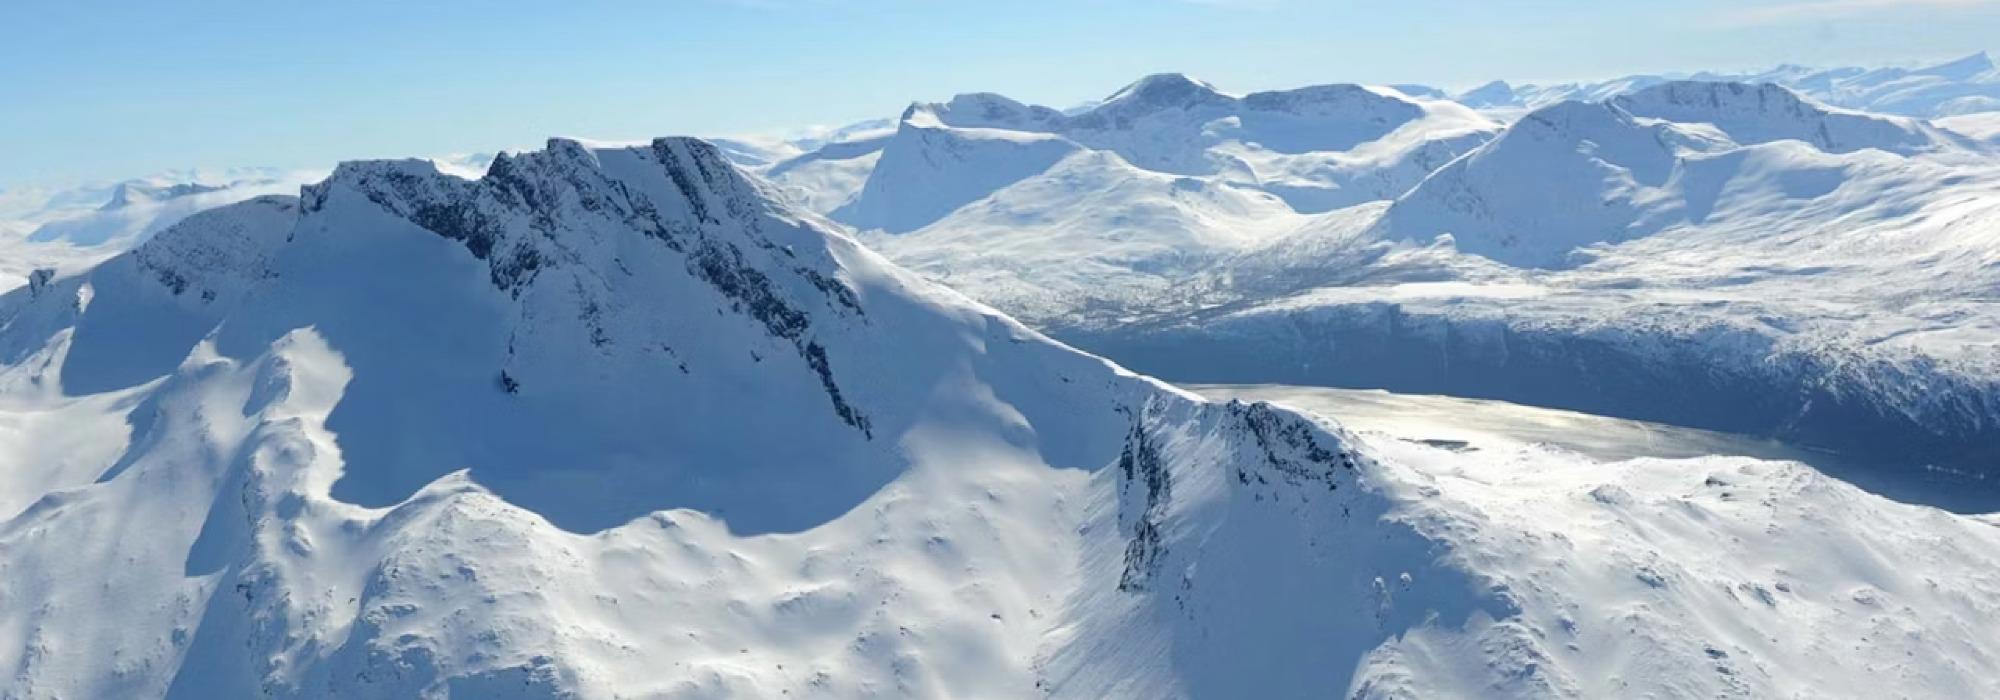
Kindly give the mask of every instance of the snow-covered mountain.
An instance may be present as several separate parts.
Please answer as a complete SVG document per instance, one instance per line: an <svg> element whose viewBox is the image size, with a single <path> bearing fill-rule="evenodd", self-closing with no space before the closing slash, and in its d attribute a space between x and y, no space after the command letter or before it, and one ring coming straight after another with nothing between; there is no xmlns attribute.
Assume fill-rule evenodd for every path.
<svg viewBox="0 0 2000 700"><path fill-rule="evenodd" d="M1636 75L1598 82L1514 86L1500 80L1458 93L1454 99L1469 106L1502 114L1541 107L1567 100L1600 101L1663 83L1683 80L1780 85L1835 106L1872 112L1922 117L1938 117L2000 110L2000 72L1985 51L1955 60L1922 68L1866 68L1850 67L1823 69L1789 65L1759 73L1739 74L1704 72L1687 75Z"/></svg>
<svg viewBox="0 0 2000 700"><path fill-rule="evenodd" d="M1088 111L1068 115L984 94L913 108L901 132L860 148L882 155L847 212L866 209L867 188L918 194L921 206L886 206L913 230L863 236L891 258L1065 339L1176 380L1371 386L1502 398L1867 450L1878 449L1864 435L1894 435L1907 454L1894 469L1917 469L1928 460L1983 474L2000 424L2000 330L1987 303L1996 278L1986 218L1999 177L1994 149L1968 117L1941 128L1923 120L1833 107L1777 85L1665 80L1597 102L1562 102L1531 111L1459 157L1442 159L1400 189L1322 214L1221 163L1237 139L1201 140L1228 125L1272 123L1213 117L1277 97L1229 97L1191 80L1156 77L1141 81ZM1313 148L1341 148L1372 134L1367 109L1327 111ZM1286 93L1343 105L1328 93L1389 109L1437 106L1372 89L1311 89ZM1051 150L1015 159L1026 142Z"/></svg>
<svg viewBox="0 0 2000 700"><path fill-rule="evenodd" d="M1995 522L1884 502L1797 466L1725 460L1599 464L1533 447L1492 455L1359 440L1330 422L1263 405L1210 403L1080 353L893 266L697 140L663 139L644 146L592 148L558 139L539 152L501 156L478 181L447 175L425 160L348 163L298 197L264 197L194 215L135 250L79 275L41 280L0 297L0 430L0 497L0 689L21 697L518 697L968 695L1127 697L1570 695L1994 694L2000 653L1983 624L2000 605Z"/></svg>
<svg viewBox="0 0 2000 700"><path fill-rule="evenodd" d="M1927 461L1989 475L2000 414L2000 328L1989 290L2000 287L1994 260L2000 165L1990 147L1921 122L1823 107L1778 88L1714 83L1667 83L1604 103L1561 103L1527 114L1489 144L1443 168L1394 202L1317 218L1182 284L1196 294L1146 321L1057 332L1147 371L1189 380L1367 386L1491 397L1793 439L1871 454L1920 470Z"/></svg>
<svg viewBox="0 0 2000 700"><path fill-rule="evenodd" d="M1191 274L1303 222L1302 214L1396 196L1442 165L1490 138L1499 125L1457 104L1409 97L1391 89L1334 85L1233 96L1186 76L1167 74L1146 77L1086 108L1067 112L1025 104L991 93L911 105L892 134L869 133L778 164L762 172L789 189L793 199L869 234L870 243L904 264L1037 323L1082 307L1110 319L1151 303Z"/></svg>
<svg viewBox="0 0 2000 700"><path fill-rule="evenodd" d="M1601 103L1564 102L1526 114L1488 145L1436 172L1390 207L1385 222L1392 234L1420 240L1450 234L1460 250L1519 267L1554 267L1573 262L1572 256L1595 244L1623 242L1674 225L1705 222L1733 200L1755 195L1768 210L1818 198L1845 185L1855 171L1896 167L1912 155L1972 153L1974 143L1918 120L1846 111L1819 105L1779 86L1684 81L1664 83Z"/></svg>
<svg viewBox="0 0 2000 700"><path fill-rule="evenodd" d="M1139 169L1176 175L1220 177L1229 184L1271 192L1303 211L1320 211L1395 195L1430 171L1490 137L1498 125L1472 111L1448 102L1418 100L1386 88L1334 85L1233 96L1184 75L1164 74L1145 77L1084 111L1072 114L1024 104L993 94L962 95L946 103L913 105L901 119L897 136L883 143L884 160L869 175L870 184L833 217L857 227L903 233L929 224L946 212L1052 166L1053 149L1007 161L1007 166L977 161L967 140L1006 134L1016 142L1036 136L1056 137L1080 149L1111 152ZM945 180L962 189L918 207L909 220L876 221L870 211L904 209L893 203L868 201L907 182ZM939 131L958 135L952 140L939 139Z"/></svg>

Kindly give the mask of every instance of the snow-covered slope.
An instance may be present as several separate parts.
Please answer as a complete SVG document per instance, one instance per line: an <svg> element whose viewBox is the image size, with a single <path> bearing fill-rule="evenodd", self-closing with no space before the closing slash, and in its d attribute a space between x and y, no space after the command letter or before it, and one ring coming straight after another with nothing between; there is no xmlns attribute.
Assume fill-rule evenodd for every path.
<svg viewBox="0 0 2000 700"><path fill-rule="evenodd" d="M2000 146L2000 111L1955 116L1939 119L1934 122L1937 126L1994 146Z"/></svg>
<svg viewBox="0 0 2000 700"><path fill-rule="evenodd" d="M0 296L0 425L13 433L0 550L0 692L21 697L413 697L849 696L1256 697L1788 693L1991 694L1998 648L1978 623L1996 609L1990 522L1880 502L1795 466L1739 462L1597 466L1543 451L1491 458L1362 445L1336 426L1266 405L1208 403L1068 348L886 263L695 140L663 139L644 146L596 149L557 139L541 152L503 156L476 182L441 173L428 161L350 162L297 198L261 198L192 217L110 264Z"/></svg>
<svg viewBox="0 0 2000 700"><path fill-rule="evenodd" d="M884 146L861 191L829 216L860 229L902 233L913 231L1013 183L1043 172L1068 155L1082 149L1074 143L1051 134L990 128L947 126L937 114L915 106L900 121L896 135Z"/></svg>
<svg viewBox="0 0 2000 700"><path fill-rule="evenodd" d="M1114 319L1134 310L1156 310L1163 299L1179 295L1178 284L1230 253L1264 242L1305 221L1276 196L1211 180L1142 170L1107 151L1078 151L1050 169L962 207L916 233L872 235L864 240L902 265L1007 310L1014 316L1036 324L1087 315Z"/></svg>

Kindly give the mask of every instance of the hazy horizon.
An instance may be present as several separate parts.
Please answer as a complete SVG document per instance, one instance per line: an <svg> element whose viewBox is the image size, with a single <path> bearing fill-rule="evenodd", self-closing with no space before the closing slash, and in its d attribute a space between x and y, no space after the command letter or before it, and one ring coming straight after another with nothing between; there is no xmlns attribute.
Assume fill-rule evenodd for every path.
<svg viewBox="0 0 2000 700"><path fill-rule="evenodd" d="M1882 66L1932 63L1982 51L2000 31L2000 3L1983 0L1816 0L1752 3L1694 2L1603 5L1569 0L1503 8L1431 0L1388 9L1283 0L1199 0L924 4L899 0L862 6L831 0L694 0L670 4L606 3L559 16L525 3L358 3L329 8L215 2L201 11L94 1L0 8L0 102L12 107L0 113L0 188L40 182L116 179L176 168L241 166L320 167L345 159L482 151L536 144L551 134L618 140L666 134L766 134L892 115L908 102L984 90L1060 107L1101 97L1143 74L1182 71L1236 92L1330 82L1417 83L1460 89L1499 78L1519 83L1598 79L1636 73L1762 70L1781 64Z"/></svg>

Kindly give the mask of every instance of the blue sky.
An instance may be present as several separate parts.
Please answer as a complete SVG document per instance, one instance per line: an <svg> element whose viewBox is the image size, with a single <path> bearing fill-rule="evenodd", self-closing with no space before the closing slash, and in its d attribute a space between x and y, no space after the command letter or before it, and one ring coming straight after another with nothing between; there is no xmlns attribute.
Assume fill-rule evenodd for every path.
<svg viewBox="0 0 2000 700"><path fill-rule="evenodd" d="M1101 96L1147 72L1185 71L1233 91L1332 82L1416 82L1462 87L1498 77L1518 81L1597 78L1635 72L1763 68L1783 62L1825 65L1905 63L1956 57L2000 42L2000 0L1785 0L1648 2L1549 0L1495 2L1296 0L665 0L302 2L211 0L190 3L85 0L0 1L0 184L132 176L167 168L234 165L321 166L340 159L465 152L536 143L552 133L620 140L654 135L763 132L891 115L912 99L941 99L957 92L992 91L1059 106Z"/></svg>

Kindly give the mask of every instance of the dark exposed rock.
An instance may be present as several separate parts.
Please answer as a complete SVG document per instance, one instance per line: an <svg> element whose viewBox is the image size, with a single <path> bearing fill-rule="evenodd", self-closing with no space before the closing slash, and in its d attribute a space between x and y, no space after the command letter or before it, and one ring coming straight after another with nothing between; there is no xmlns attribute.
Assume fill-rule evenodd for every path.
<svg viewBox="0 0 2000 700"><path fill-rule="evenodd" d="M1160 522L1171 498L1171 480L1153 442L1146 429L1146 419L1136 416L1118 462L1121 496L1130 504L1133 489L1138 489L1143 506L1136 514L1121 510L1121 521L1129 519L1130 534L1125 555L1125 565L1118 587L1124 591L1144 591L1157 572L1162 548Z"/></svg>
<svg viewBox="0 0 2000 700"><path fill-rule="evenodd" d="M55 270L51 268L39 268L31 271L28 276L28 283L27 288L30 296L38 296L54 280Z"/></svg>
<svg viewBox="0 0 2000 700"><path fill-rule="evenodd" d="M814 338L814 317L771 275L788 273L822 294L826 308L850 317L864 316L857 294L841 280L799 260L795 251L771 242L763 233L764 197L708 143L689 139L658 139L640 152L656 163L682 206L663 206L629 184L604 173L591 152L575 142L554 139L542 153L497 157L484 177L472 182L439 174L429 164L414 162L347 165L330 180L353 188L384 209L442 237L462 243L474 257L487 263L493 286L518 298L545 269L574 262L574 255L560 235L564 218L589 213L612 219L684 256L686 270L721 295L731 310L754 319L770 337L787 342L819 381L840 420L872 439L871 423L841 390L825 347ZM603 348L614 341L597 321L600 310L589 289L577 289L584 307L578 315L591 330L590 342ZM324 207L327 183L306 189L307 210ZM770 253L772 265L748 260L742 243ZM522 220L535 234L519 231Z"/></svg>

